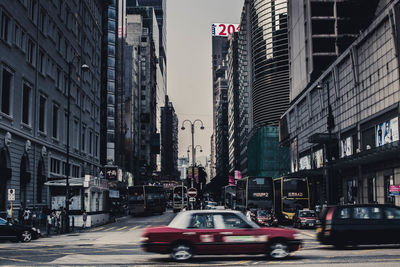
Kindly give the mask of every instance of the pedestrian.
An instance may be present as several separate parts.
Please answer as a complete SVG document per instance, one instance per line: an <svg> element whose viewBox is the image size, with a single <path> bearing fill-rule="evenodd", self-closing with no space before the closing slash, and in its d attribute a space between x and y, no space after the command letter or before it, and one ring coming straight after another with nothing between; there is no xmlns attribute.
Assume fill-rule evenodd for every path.
<svg viewBox="0 0 400 267"><path fill-rule="evenodd" d="M83 223L83 228L86 228L87 216L86 210L84 210L82 215Z"/></svg>
<svg viewBox="0 0 400 267"><path fill-rule="evenodd" d="M26 208L23 214L23 223L26 224L30 224L31 213L29 209Z"/></svg>
<svg viewBox="0 0 400 267"><path fill-rule="evenodd" d="M13 221L12 216L12 209L10 205L9 205L7 209L7 220L8 222L12 222Z"/></svg>
<svg viewBox="0 0 400 267"><path fill-rule="evenodd" d="M47 216L47 236L49 236L51 232L51 229L54 224L54 216L53 218L54 213L49 213Z"/></svg>
<svg viewBox="0 0 400 267"><path fill-rule="evenodd" d="M19 207L18 216L18 221L19 223L23 223L23 219L24 207L22 206Z"/></svg>

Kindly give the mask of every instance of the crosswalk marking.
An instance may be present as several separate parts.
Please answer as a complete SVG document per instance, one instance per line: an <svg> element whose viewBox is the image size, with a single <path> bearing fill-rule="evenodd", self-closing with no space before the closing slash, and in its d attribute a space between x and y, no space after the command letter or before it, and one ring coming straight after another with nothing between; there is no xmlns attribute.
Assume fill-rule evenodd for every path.
<svg viewBox="0 0 400 267"><path fill-rule="evenodd" d="M135 230L140 227L138 226L134 226L136 227L133 227L129 230L131 231Z"/></svg>

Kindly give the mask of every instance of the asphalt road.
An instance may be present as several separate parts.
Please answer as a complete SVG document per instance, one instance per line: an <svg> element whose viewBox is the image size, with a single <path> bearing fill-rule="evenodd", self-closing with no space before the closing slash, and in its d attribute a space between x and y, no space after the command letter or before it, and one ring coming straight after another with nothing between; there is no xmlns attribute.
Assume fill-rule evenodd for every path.
<svg viewBox="0 0 400 267"><path fill-rule="evenodd" d="M166 255L146 253L141 250L139 240L143 228L150 226L163 225L168 224L175 214L169 211L161 215L142 217L130 217L122 218L118 222L90 229L85 232L44 238L27 243L16 243L5 241L0 241L0 265L23 265L27 266L40 265L108 265L151 266L264 266L268 265L277 266L356 266L400 266L400 246L368 246L339 250L335 250L329 246L320 245L316 240L314 230L301 230L305 246L301 251L295 253L285 260L279 261L271 261L262 256L233 255L225 256L198 256L185 263L178 263L173 261Z"/></svg>

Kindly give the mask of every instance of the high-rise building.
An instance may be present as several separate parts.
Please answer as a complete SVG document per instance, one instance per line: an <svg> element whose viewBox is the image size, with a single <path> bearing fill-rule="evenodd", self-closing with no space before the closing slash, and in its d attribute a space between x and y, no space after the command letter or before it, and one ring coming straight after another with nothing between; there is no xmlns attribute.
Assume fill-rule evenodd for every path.
<svg viewBox="0 0 400 267"><path fill-rule="evenodd" d="M240 131L239 135L240 141L240 170L243 175L247 175L247 165L248 167L247 158L247 145L249 132L252 127L252 101L251 93L252 79L251 48L250 10L250 0L245 0L241 16L238 44L238 67L239 83L238 87L239 101L239 127Z"/></svg>
<svg viewBox="0 0 400 267"><path fill-rule="evenodd" d="M1 114L0 125L0 139L5 141L0 144L0 212L5 212L7 203L7 189L13 189L17 192L14 206L20 206L29 208L51 206L50 200L52 195L65 196L65 187L46 187L45 182L63 179L69 174L69 178L79 178L87 174L98 175L100 166L100 98L102 21L103 1L96 0L82 1L26 1L4 0L0 2L0 110ZM70 132L66 127L68 120L70 124ZM70 103L70 112L68 115L68 103ZM69 170L66 166L69 158ZM69 154L67 149L69 143Z"/></svg>
<svg viewBox="0 0 400 267"><path fill-rule="evenodd" d="M101 49L102 53L101 58L101 62L102 66L101 71L101 100L102 106L101 111L101 139L101 147L100 151L101 155L101 165L116 165L116 151L118 143L116 137L116 111L117 103L116 90L117 88L116 73L118 30L118 18L117 14L118 6L117 1L113 0L104 8L102 16L103 28L103 36L101 44Z"/></svg>
<svg viewBox="0 0 400 267"><path fill-rule="evenodd" d="M229 146L228 144L229 154L229 171L230 175L234 175L235 170L238 171L241 169L240 162L240 131L239 108L239 63L238 45L239 33L237 32L228 37L229 45L227 56L227 77L228 87L227 98L228 102L227 106L228 118L228 138Z"/></svg>
<svg viewBox="0 0 400 267"><path fill-rule="evenodd" d="M132 45L132 49L137 49L137 55L140 63L139 68L138 91L138 102L134 109L139 115L139 132L138 143L139 145L137 155L138 155L137 174L143 178L151 176L151 172L156 170L156 156L159 152L159 136L156 132L156 83L156 70L158 45L158 27L153 7L128 7L126 11L128 19L128 43Z"/></svg>
<svg viewBox="0 0 400 267"><path fill-rule="evenodd" d="M156 111L155 115L156 121L156 132L160 133L161 125L161 117L160 110L165 104L165 96L167 93L167 75L166 50L167 52L166 43L166 0L127 0L126 5L128 10L134 10L134 8L152 8L155 15L155 19L152 23L156 24L152 26L153 38L152 38L155 47L156 61L155 71L156 83L155 82L156 90L155 98L156 102ZM159 156L157 159L157 169L160 170L161 160ZM157 137L155 134L152 139L156 147L157 143Z"/></svg>
<svg viewBox="0 0 400 267"><path fill-rule="evenodd" d="M362 0L320 0L306 1L288 1L289 22L290 56L290 73L291 87L290 100L293 101L309 83L315 81L322 73L355 39L359 34L370 22L373 17L379 2L381 2L380 6L384 6L389 1L370 0L366 1Z"/></svg>
<svg viewBox="0 0 400 267"><path fill-rule="evenodd" d="M289 73L288 50L287 15L287 0L268 0L262 1L250 0L251 14L251 39L252 73L253 77L252 82L252 102L254 127L260 127L268 125L277 125L281 115L285 112L289 105Z"/></svg>
<svg viewBox="0 0 400 267"><path fill-rule="evenodd" d="M223 60L221 65L216 69L215 74L216 76L215 87L217 95L216 96L216 126L215 130L216 134L215 138L216 150L216 177L221 180L221 183L224 184L228 182L229 168L229 150L228 127L228 93L227 70L227 64L226 60Z"/></svg>
<svg viewBox="0 0 400 267"><path fill-rule="evenodd" d="M293 100L280 121L280 144L290 146L291 153L291 173L306 172L312 184L310 188L311 205L327 202L331 204L342 203L361 203L400 204L400 199L391 197L390 185L397 184L400 179L400 167L397 159L399 143L398 127L400 94L399 87L399 31L397 30L400 19L400 0L365 1L307 1L304 11L294 4L289 10L291 33L291 55L292 69L291 96ZM296 37L296 32L305 34ZM304 25L308 25L304 33ZM306 72L296 72L301 69Z"/></svg>
<svg viewBox="0 0 400 267"><path fill-rule="evenodd" d="M251 61L251 102L251 128L247 142L247 175L259 175L276 177L287 172L289 167L288 160L288 148L279 148L278 129L278 124L281 116L289 106L289 77L287 15L287 0L270 0L260 1L250 0L245 2L242 20L245 24L247 28L251 30L249 36ZM246 25L250 22L250 27ZM246 18L250 15L250 19Z"/></svg>
<svg viewBox="0 0 400 267"><path fill-rule="evenodd" d="M165 101L165 106L161 108L161 166L161 174L165 177L178 180L180 176L178 172L177 166L178 154L178 118L175 112L173 105L169 100L167 95Z"/></svg>

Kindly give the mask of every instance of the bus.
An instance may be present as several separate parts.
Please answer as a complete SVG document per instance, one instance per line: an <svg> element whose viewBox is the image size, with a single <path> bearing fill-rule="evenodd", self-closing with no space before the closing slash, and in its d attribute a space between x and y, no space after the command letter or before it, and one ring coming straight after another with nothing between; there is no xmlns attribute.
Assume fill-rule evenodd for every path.
<svg viewBox="0 0 400 267"><path fill-rule="evenodd" d="M172 205L174 213L175 212L177 212L188 206L188 201L187 190L186 186L175 186L173 190L173 201Z"/></svg>
<svg viewBox="0 0 400 267"><path fill-rule="evenodd" d="M284 222L290 222L297 210L306 209L310 209L309 183L307 177L282 177L274 179L275 199L275 212L278 217L279 221Z"/></svg>
<svg viewBox="0 0 400 267"><path fill-rule="evenodd" d="M236 190L236 209L240 210L244 212L248 209L257 208L269 210L273 210L273 181L272 177L266 177L250 176L237 181Z"/></svg>
<svg viewBox="0 0 400 267"><path fill-rule="evenodd" d="M166 209L166 202L165 191L162 186L154 185L139 185L137 186L133 186L128 188L128 206L129 214L133 215L144 214L163 213Z"/></svg>

